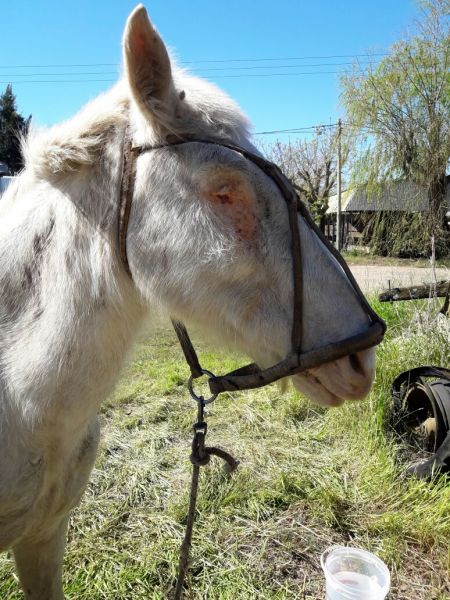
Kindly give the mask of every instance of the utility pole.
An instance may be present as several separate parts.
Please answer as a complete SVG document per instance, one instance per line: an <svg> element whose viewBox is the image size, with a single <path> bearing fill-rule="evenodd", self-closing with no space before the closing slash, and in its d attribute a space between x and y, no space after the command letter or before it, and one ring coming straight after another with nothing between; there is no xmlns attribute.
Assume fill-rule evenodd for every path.
<svg viewBox="0 0 450 600"><path fill-rule="evenodd" d="M336 229L336 249L341 252L342 233L341 196L341 144L342 122L340 118L338 119L337 142L338 145L337 150L337 206Z"/></svg>

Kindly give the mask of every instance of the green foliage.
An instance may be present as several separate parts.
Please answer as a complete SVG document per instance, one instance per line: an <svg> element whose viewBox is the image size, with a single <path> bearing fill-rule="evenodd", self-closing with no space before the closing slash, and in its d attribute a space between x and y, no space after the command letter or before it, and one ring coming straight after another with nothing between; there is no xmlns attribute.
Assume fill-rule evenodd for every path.
<svg viewBox="0 0 450 600"><path fill-rule="evenodd" d="M21 115L17 111L16 99L13 93L11 85L7 85L6 89L0 97L0 160L6 163L9 167L13 175L23 168L23 161L20 148L20 140L28 131L31 119L31 116L26 119Z"/></svg>
<svg viewBox="0 0 450 600"><path fill-rule="evenodd" d="M435 232L431 227L430 221L426 213L384 212L374 213L367 221L363 233L363 244L370 246L371 251L377 255L404 258L428 258L432 254L431 239ZM435 236L435 258L442 258L450 256L450 231L444 228L439 236Z"/></svg>
<svg viewBox="0 0 450 600"><path fill-rule="evenodd" d="M426 190L430 210L420 219L412 219L411 228L418 230L424 224L428 236L427 247L432 234L440 247L449 247L446 235L445 214L446 175L450 154L450 32L448 0L425 0L424 5L424 15L416 35L395 43L389 55L374 68L365 70L355 67L353 74L342 78L342 98L350 121L359 135L365 135L366 145L353 172L354 182L367 184L369 189L380 183L403 178L413 181ZM396 224L394 220L388 224L396 229L391 236L385 236L384 230L375 241L375 245L388 246L387 253L395 255L394 244L388 244L391 238L409 235L404 222ZM423 250L418 243L412 244L412 239L407 239L404 244L410 249L414 244L419 250L414 255L423 255ZM378 224L375 230L379 233Z"/></svg>
<svg viewBox="0 0 450 600"><path fill-rule="evenodd" d="M418 36L394 45L389 56L382 60L375 69L343 77L343 99L352 123L374 138L372 144L361 161L361 174L368 175L371 182L402 176L409 177L419 183L427 185L445 173L450 154L450 36L447 23L445 35L436 40Z"/></svg>

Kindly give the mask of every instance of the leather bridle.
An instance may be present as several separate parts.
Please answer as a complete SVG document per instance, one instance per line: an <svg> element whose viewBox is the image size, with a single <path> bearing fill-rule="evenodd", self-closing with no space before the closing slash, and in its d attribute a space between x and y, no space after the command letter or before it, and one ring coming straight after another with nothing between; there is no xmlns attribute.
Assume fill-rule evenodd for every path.
<svg viewBox="0 0 450 600"><path fill-rule="evenodd" d="M261 369L253 363L221 376L214 375L201 367L198 357L184 325L178 321L172 321L191 373L189 384L191 393L196 397L192 387L192 380L207 374L212 397L205 400L201 399L206 403L212 401L220 392L258 388L283 378L296 374L379 344L382 340L386 329L385 323L374 311L365 298L345 261L316 225L290 182L277 166L262 157L235 144L209 139L200 139L189 136L178 137L170 136L165 144L150 146L134 146L129 129L127 129L124 142L122 178L119 205L119 251L127 273L132 276L128 261L126 244L128 224L134 189L137 157L144 153L158 149L169 148L194 142L219 146L227 148L238 153L255 164L271 179L276 183L287 205L291 235L294 292L293 315L293 324L291 336L291 350L284 360L266 369ZM370 321L368 329L362 333L308 352L302 352L303 300L303 276L300 235L297 219L299 213L305 222L332 254L348 278L360 302Z"/></svg>

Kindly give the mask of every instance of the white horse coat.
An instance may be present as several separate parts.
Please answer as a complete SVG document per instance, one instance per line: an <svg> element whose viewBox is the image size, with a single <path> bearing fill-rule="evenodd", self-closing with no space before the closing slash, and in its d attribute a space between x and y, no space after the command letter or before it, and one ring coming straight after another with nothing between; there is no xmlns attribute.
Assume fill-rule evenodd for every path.
<svg viewBox="0 0 450 600"><path fill-rule="evenodd" d="M12 548L26 599L62 600L61 569L69 511L77 504L84 490L95 459L99 435L96 415L102 400L111 392L138 326L151 307L162 308L169 314L210 331L238 346L264 367L281 359L289 349L292 320L292 268L289 227L285 205L274 183L244 158L227 149L196 144L146 153L138 158L135 190L128 232L128 254L133 280L128 276L119 257L117 238L118 208L124 133L129 124L136 144L162 143L168 133L188 133L251 147L247 121L235 104L218 89L173 67L162 40L151 25L142 5L131 14L124 34L125 79L92 103L73 119L25 141L26 169L0 200L0 549ZM304 346L307 350L360 333L369 322L344 274L317 239L300 222L305 274ZM373 350L367 350L295 377L295 385L323 404L333 405L365 395L370 388L374 367Z"/></svg>

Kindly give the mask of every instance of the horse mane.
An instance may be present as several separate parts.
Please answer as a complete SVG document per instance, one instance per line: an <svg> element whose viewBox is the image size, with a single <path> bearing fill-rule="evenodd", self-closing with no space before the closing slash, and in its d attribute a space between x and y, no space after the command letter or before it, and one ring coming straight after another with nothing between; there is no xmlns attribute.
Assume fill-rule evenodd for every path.
<svg viewBox="0 0 450 600"><path fill-rule="evenodd" d="M25 167L31 169L38 177L47 178L56 175L61 175L78 170L82 167L93 164L98 156L112 128L125 124L128 114L129 101L125 86L120 82L110 90L102 94L87 104L73 117L46 130L31 130L29 135L22 141L22 150L25 161Z"/></svg>
<svg viewBox="0 0 450 600"><path fill-rule="evenodd" d="M26 168L31 169L36 176L47 179L77 171L82 168L96 163L111 132L116 129L125 127L130 118L130 109L133 103L127 81L123 78L113 88L97 97L86 105L73 117L48 129L38 130L31 129L27 137L22 140L22 150ZM206 80L194 76L175 66L173 72L175 86L179 94L179 109L175 119L169 119L165 113L155 108L156 119L165 131L179 135L186 134L195 134L201 137L211 137L211 130L215 138L230 139L240 142L248 136L250 125L246 117L236 103L221 90ZM139 140L139 142L156 143L158 134L150 124L141 122L146 136L153 139Z"/></svg>

